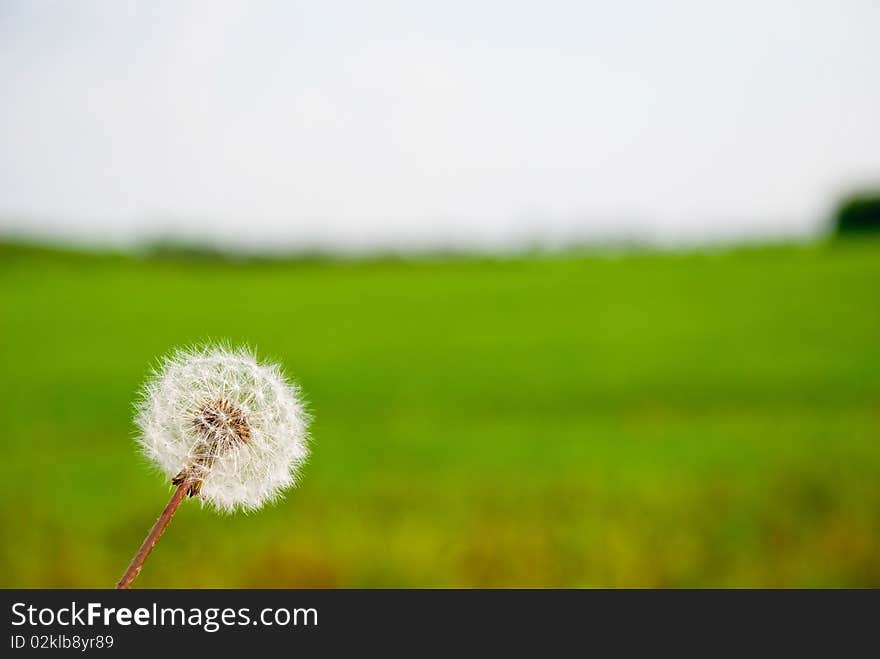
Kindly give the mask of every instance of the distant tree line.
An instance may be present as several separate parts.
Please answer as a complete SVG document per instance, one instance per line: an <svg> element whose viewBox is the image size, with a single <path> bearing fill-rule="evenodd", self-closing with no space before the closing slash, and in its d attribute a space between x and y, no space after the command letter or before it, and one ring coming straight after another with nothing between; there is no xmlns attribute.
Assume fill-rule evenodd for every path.
<svg viewBox="0 0 880 659"><path fill-rule="evenodd" d="M839 204L834 217L834 229L836 234L843 235L851 235L880 232L880 191L874 193L856 194L845 199Z"/></svg>

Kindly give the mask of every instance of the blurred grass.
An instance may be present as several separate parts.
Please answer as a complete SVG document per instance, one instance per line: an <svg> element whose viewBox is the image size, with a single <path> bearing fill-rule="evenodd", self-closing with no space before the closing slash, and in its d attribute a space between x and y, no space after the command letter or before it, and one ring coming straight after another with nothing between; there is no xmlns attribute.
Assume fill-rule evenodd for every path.
<svg viewBox="0 0 880 659"><path fill-rule="evenodd" d="M221 517L188 501L160 543L137 584L142 587L453 586L880 586L880 241L864 241L684 254L487 259L264 262L129 258L6 245L0 247L0 415L3 425L0 471L0 587L112 586L168 497L170 487L135 453L130 404L153 359L176 346L212 337L250 342L262 356L279 359L303 386L316 413L314 451L301 485L284 502L256 514Z"/></svg>

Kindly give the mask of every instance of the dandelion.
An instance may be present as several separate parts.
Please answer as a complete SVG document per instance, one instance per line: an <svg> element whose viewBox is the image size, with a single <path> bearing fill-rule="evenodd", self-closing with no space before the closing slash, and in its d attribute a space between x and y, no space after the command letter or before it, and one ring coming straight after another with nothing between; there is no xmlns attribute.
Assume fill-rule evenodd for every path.
<svg viewBox="0 0 880 659"><path fill-rule="evenodd" d="M139 431L138 441L145 456L157 465L176 488L169 502L116 587L128 589L138 575L146 559L184 498L193 496L223 513L254 510L277 498L296 481L297 473L307 456L307 429L309 418L297 388L286 381L277 365L260 363L248 350L208 346L189 350L180 350L167 357L144 386L135 421Z"/></svg>

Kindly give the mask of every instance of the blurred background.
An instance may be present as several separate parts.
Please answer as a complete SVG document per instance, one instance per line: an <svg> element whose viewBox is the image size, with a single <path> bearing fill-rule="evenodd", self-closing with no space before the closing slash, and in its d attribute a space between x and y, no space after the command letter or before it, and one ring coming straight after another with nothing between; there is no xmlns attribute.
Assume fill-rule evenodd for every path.
<svg viewBox="0 0 880 659"><path fill-rule="evenodd" d="M0 587L111 587L171 494L170 486L135 450L131 403L156 359L177 346L216 338L247 343L284 366L302 386L315 413L313 454L299 487L274 507L251 515L220 516L192 501L183 506L138 579L141 587L880 586L880 86L880 5L870 0L787 2L389 2L0 2L0 419Z"/></svg>

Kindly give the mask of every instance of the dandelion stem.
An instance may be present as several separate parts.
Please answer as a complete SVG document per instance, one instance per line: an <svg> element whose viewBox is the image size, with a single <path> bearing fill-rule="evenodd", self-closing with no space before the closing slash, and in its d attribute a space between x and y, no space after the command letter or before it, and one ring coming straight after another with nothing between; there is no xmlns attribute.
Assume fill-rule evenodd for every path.
<svg viewBox="0 0 880 659"><path fill-rule="evenodd" d="M171 520L177 509L185 497L192 483L188 480L179 484L165 508L156 521L122 577L116 585L116 589L129 589L139 574L144 563Z"/></svg>

